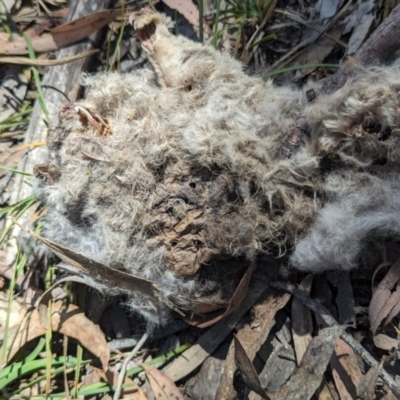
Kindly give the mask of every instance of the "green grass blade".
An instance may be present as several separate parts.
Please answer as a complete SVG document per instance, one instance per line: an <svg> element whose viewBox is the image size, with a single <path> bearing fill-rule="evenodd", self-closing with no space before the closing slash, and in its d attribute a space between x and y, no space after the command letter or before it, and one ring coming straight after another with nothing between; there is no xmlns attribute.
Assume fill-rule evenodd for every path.
<svg viewBox="0 0 400 400"><path fill-rule="evenodd" d="M75 396L94 396L94 395L107 393L116 389L116 386L110 387L107 383L103 382L98 382L98 383L87 386L78 390L79 391L73 390L71 391L70 395ZM185 344L166 354L156 358L144 364L151 366L155 365L169 361L181 354L188 349L192 345L188 344ZM132 377L137 375L144 370L140 367L136 367L127 371L126 375ZM66 395L65 391L62 393L52 394L48 395L48 399L64 398ZM132 384L125 384L122 388L132 387Z"/></svg>
<svg viewBox="0 0 400 400"><path fill-rule="evenodd" d="M33 175L29 173L15 169L2 165L0 165L0 169L6 170L14 173L26 176L28 176L32 177Z"/></svg>
<svg viewBox="0 0 400 400"><path fill-rule="evenodd" d="M50 120L48 110L46 104L44 95L41 84L39 73L36 67L31 67L32 72L33 74L34 80L38 93L38 101L42 111L44 113L47 124ZM23 35L27 45L28 53L29 57L32 59L36 59L36 56L31 42L28 36L27 36L25 32Z"/></svg>
<svg viewBox="0 0 400 400"><path fill-rule="evenodd" d="M7 309L6 318L4 326L4 336L2 346L2 350L1 357L2 363L6 362L8 357L7 353L9 325L10 321L11 309L14 296L14 290L17 279L20 273L25 266L27 261L27 256L28 255L24 254L17 263L14 267L13 271L14 273L9 285L8 294Z"/></svg>
<svg viewBox="0 0 400 400"><path fill-rule="evenodd" d="M45 338L43 337L41 337L37 345L33 351L26 357L24 361L26 362L30 362L35 360L39 354L43 349L45 345Z"/></svg>
<svg viewBox="0 0 400 400"><path fill-rule="evenodd" d="M277 38L276 34L271 34L264 37L260 40L254 43L250 46L249 50L260 44L261 44L267 41L273 40Z"/></svg>
<svg viewBox="0 0 400 400"><path fill-rule="evenodd" d="M198 0L199 18L199 39L200 43L203 43L204 41L204 9L203 0Z"/></svg>
<svg viewBox="0 0 400 400"><path fill-rule="evenodd" d="M317 64L307 64L296 66L288 67L273 71L264 75L263 78L265 80L273 76L287 72L303 69L314 68L324 67L327 68L339 68L339 65L335 64L321 64L315 63Z"/></svg>
<svg viewBox="0 0 400 400"><path fill-rule="evenodd" d="M214 32L212 42L211 42L214 47L218 46L217 45L218 40L219 36L218 30L218 26L220 22L220 14L221 10L220 0L216 0L216 12L214 24L213 28Z"/></svg>
<svg viewBox="0 0 400 400"><path fill-rule="evenodd" d="M38 201L31 195L17 203L13 205L4 208L0 210L0 216L7 214L13 215L15 218L19 218L21 216L31 207ZM14 225L14 223L9 223L4 230L0 237L0 244L3 242Z"/></svg>
<svg viewBox="0 0 400 400"><path fill-rule="evenodd" d="M26 362L26 360L11 364L2 370L0 376L0 391L9 385L20 379L24 376L32 374L46 368L47 360L45 359ZM63 372L64 365L66 365L70 368L76 366L76 358L69 356L65 362L64 357L60 357L52 359L52 367L60 367L52 371L53 375ZM17 389L13 394L17 394L26 388L33 385L32 381L26 385ZM46 375L44 374L35 379L35 383L42 381L46 379ZM89 363L93 360L86 360L85 364Z"/></svg>

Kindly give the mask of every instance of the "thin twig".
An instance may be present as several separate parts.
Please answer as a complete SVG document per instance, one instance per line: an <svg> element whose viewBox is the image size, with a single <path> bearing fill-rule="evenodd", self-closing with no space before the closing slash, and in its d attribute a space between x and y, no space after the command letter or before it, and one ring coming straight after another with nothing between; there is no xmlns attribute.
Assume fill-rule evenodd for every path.
<svg viewBox="0 0 400 400"><path fill-rule="evenodd" d="M123 365L119 374L118 381L116 388L114 393L113 400L119 400L121 395L122 387L128 367L129 362L132 360L141 349L148 338L148 334L144 333L142 337L136 345L129 355L124 361Z"/></svg>
<svg viewBox="0 0 400 400"><path fill-rule="evenodd" d="M348 48L348 45L326 33L325 34L325 30L321 30L313 26L306 21L302 18L291 12L283 9L275 9L276 14L281 14L305 26L311 29L328 38L333 41L337 44L346 49Z"/></svg>
<svg viewBox="0 0 400 400"><path fill-rule="evenodd" d="M337 20L344 16L354 1L349 0L342 8L323 29L323 30L318 32L315 36L305 40L291 50L278 60L272 66L268 68L268 71L274 70L278 68L287 60L300 49L310 44L316 40L322 35L333 27Z"/></svg>
<svg viewBox="0 0 400 400"><path fill-rule="evenodd" d="M268 20L269 20L273 13L275 9L278 0L274 0L267 12L263 20L260 25L253 34L246 45L243 54L242 62L243 61L247 64L250 60L252 55L251 54L249 58L249 51L251 46L258 35L264 28Z"/></svg>
<svg viewBox="0 0 400 400"><path fill-rule="evenodd" d="M74 56L57 59L52 60L42 59L33 59L25 57L13 56L8 56L0 57L0 63L16 64L20 65L41 66L53 66L60 65L79 60L86 57L96 54L99 50L91 50Z"/></svg>
<svg viewBox="0 0 400 400"><path fill-rule="evenodd" d="M330 313L324 307L313 300L289 282L279 281L270 282L271 286L287 291L299 299L302 303L320 316L328 326L340 325ZM343 330L341 337L348 345L352 347L356 354L358 354L363 360L363 361L371 367L375 367L379 364L369 352L357 341L349 334ZM397 398L400 398L400 388L387 371L382 368L380 375L382 379L390 388Z"/></svg>

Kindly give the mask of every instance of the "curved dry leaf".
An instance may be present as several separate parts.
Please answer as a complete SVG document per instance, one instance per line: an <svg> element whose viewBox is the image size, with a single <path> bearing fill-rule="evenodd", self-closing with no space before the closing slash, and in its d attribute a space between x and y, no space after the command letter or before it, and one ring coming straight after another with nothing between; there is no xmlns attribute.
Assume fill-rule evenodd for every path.
<svg viewBox="0 0 400 400"><path fill-rule="evenodd" d="M53 305L52 312L52 330L73 338L80 342L80 344L100 359L103 369L107 371L110 353L104 334L98 326L88 319L82 311L75 305L71 304L64 310L61 309L62 303L58 302ZM59 305L56 309L54 305Z"/></svg>
<svg viewBox="0 0 400 400"><path fill-rule="evenodd" d="M156 400L185 400L184 396L169 377L159 370L149 366L142 364L142 367L146 373L148 379L153 392L154 396Z"/></svg>
<svg viewBox="0 0 400 400"><path fill-rule="evenodd" d="M304 305L298 298L294 297L292 303L292 328L293 342L298 366L299 365L308 346L312 339L313 325L312 315L310 309ZM309 297L313 280L313 275L310 274L306 276L300 284L298 288L308 295Z"/></svg>
<svg viewBox="0 0 400 400"><path fill-rule="evenodd" d="M331 359L332 374L336 389L339 395L340 399L341 400L351 400L355 399L349 391L347 386L345 382L349 381L349 378L344 371L340 369L340 367L337 368L338 364L339 366L339 362L336 358L334 362ZM352 392L354 393L355 387Z"/></svg>
<svg viewBox="0 0 400 400"><path fill-rule="evenodd" d="M400 284L398 284L395 292L393 292L387 304L387 309L391 308L391 309L388 315L382 325L385 326L391 322L393 318L395 318L400 312Z"/></svg>
<svg viewBox="0 0 400 400"><path fill-rule="evenodd" d="M229 302L228 306L225 311L214 317L204 322L204 320L196 320L185 318L183 319L190 325L195 326L199 328L205 328L210 326L221 320L229 315L236 310L246 297L248 288L249 286L254 268L253 263L247 270L238 285L236 289ZM196 308L195 311L200 312Z"/></svg>
<svg viewBox="0 0 400 400"><path fill-rule="evenodd" d="M122 290L131 291L136 291L154 297L182 316L184 315L172 302L164 297L155 283L151 281L111 268L101 263L87 257L70 249L60 245L48 239L44 238L23 226L13 219L13 222L19 226L23 230L28 233L34 238L42 242L58 257L64 262L63 269L75 274L79 273L100 279L104 282L106 282L112 287L117 287Z"/></svg>
<svg viewBox="0 0 400 400"><path fill-rule="evenodd" d="M399 258L389 270L383 279L379 284L375 290L369 307L369 316L372 334L375 334L381 323L385 320L385 324L390 323L389 316L394 317L392 311L397 308L400 301L400 285L397 285L396 291L392 293L392 291L400 279L400 260Z"/></svg>
<svg viewBox="0 0 400 400"><path fill-rule="evenodd" d="M365 400L375 400L375 387L380 373L381 373L383 366L383 362L379 362L375 367L370 368L366 375L365 375L357 388L357 398Z"/></svg>
<svg viewBox="0 0 400 400"><path fill-rule="evenodd" d="M210 354L214 352L216 349L236 326L239 322L261 295L267 289L268 285L261 280L253 281L246 298L235 312L209 329L200 337L196 343L173 361L167 371L168 376L175 382L184 378L198 368Z"/></svg>
<svg viewBox="0 0 400 400"><path fill-rule="evenodd" d="M251 313L251 319L237 334L237 338L244 349L249 359L253 361L257 353L262 345L266 340L271 330L276 323L275 318L278 311L285 307L291 297L289 293L284 293L270 286L264 293L253 307ZM233 393L237 393L234 389L233 383L236 370L236 366L233 346L231 345L227 355L217 391L217 398L232 398ZM253 329L255 324L258 329Z"/></svg>
<svg viewBox="0 0 400 400"><path fill-rule="evenodd" d="M234 336L235 350L235 360L239 370L240 370L242 378L246 386L258 394L265 399L270 399L262 387L261 382L257 373L251 361L242 345L236 335Z"/></svg>
<svg viewBox="0 0 400 400"><path fill-rule="evenodd" d="M358 359L352 348L343 340L339 339L335 346L335 353L339 361L348 375L351 379L353 383L357 386L363 377L363 373L360 368Z"/></svg>
<svg viewBox="0 0 400 400"><path fill-rule="evenodd" d="M186 18L188 22L197 27L199 26L199 11L195 4L194 4L192 0L163 0L163 2L169 7L176 10ZM204 22L204 29L210 36L212 33L212 31L208 25Z"/></svg>
<svg viewBox="0 0 400 400"><path fill-rule="evenodd" d="M18 327L18 329L12 331L12 335L9 336L8 343L7 356L7 360L1 360L2 363L11 360L20 349L28 342L45 334L46 330L41 323L39 316L38 310L34 309L31 313L27 314L27 315Z"/></svg>
<svg viewBox="0 0 400 400"><path fill-rule="evenodd" d="M356 398L356 387L359 383L363 375L358 365L357 359L351 347L340 338L335 345L335 353L332 357L330 362L335 385L341 400L351 400Z"/></svg>
<svg viewBox="0 0 400 400"><path fill-rule="evenodd" d="M235 357L244 381L248 387L265 399L278 400L306 400L310 399L321 384L335 345L343 330L341 326L334 326L320 330L318 337L314 337L307 349L299 368L297 368L290 379L279 391L273 392L269 391L265 392L261 385L259 378L252 364L239 340L235 336Z"/></svg>
<svg viewBox="0 0 400 400"><path fill-rule="evenodd" d="M343 330L341 326L336 325L332 327L322 329L317 336L313 338L309 345L300 365L295 371L290 379L279 392L284 394L283 399L300 400L306 400L311 399L323 380L325 371L334 350L335 345Z"/></svg>
<svg viewBox="0 0 400 400"><path fill-rule="evenodd" d="M145 392L139 387L137 387L136 391L129 396L133 396L128 398L131 398L133 400L148 400L148 397L147 397ZM124 391L123 392L124 394Z"/></svg>
<svg viewBox="0 0 400 400"><path fill-rule="evenodd" d="M316 393L316 396L318 400L334 400L338 399L338 395L337 392L334 387L333 384L330 384L325 381L321 386Z"/></svg>
<svg viewBox="0 0 400 400"><path fill-rule="evenodd" d="M96 31L102 28L118 16L122 15L122 9L108 10L98 12L88 15L66 24L60 26L50 31L50 33L35 37L30 38L34 51L39 53L44 52L54 51L71 44L86 38ZM2 36L1 41L0 54L9 55L21 55L28 54L27 46L24 38L20 37L12 42L6 41Z"/></svg>
<svg viewBox="0 0 400 400"><path fill-rule="evenodd" d="M390 351L393 349L399 349L400 344L399 340L390 337L384 334L378 334L373 337L374 345L378 348L379 348L383 350Z"/></svg>
<svg viewBox="0 0 400 400"><path fill-rule="evenodd" d="M63 302L57 302L52 304L52 331L60 333L77 340L88 350L93 354L100 359L104 371L108 368L110 353L104 334L97 325L90 321L78 307L71 303L65 310L63 307ZM28 342L45 334L46 330L42 323L38 310L34 309L21 325L13 338L10 338L10 345L8 355L9 360Z"/></svg>

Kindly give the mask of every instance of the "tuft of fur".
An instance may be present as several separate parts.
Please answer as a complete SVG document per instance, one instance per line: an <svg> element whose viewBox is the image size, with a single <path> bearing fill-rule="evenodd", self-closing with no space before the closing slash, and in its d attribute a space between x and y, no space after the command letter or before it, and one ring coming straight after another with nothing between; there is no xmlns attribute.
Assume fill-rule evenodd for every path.
<svg viewBox="0 0 400 400"><path fill-rule="evenodd" d="M399 229L382 214L398 215L400 204L389 192L399 190L399 183L388 173L398 169L400 67L359 70L344 88L315 105L308 105L304 92L287 87L276 87L271 83L245 74L240 63L215 49L169 34L165 16L144 12L135 16L135 28L154 67L129 74L105 73L85 77L86 95L81 101L65 105L49 130L46 147L35 173L40 180L37 193L50 209L45 223L47 237L105 264L157 282L166 296L190 311L198 300L225 306L228 302L244 270L259 257L278 257L297 246L291 259L296 268L318 271L327 267L351 269L367 235L375 233L381 236L398 235ZM310 124L310 136L304 146L289 158L280 158L278 149L298 115L305 115ZM155 324L162 322L168 314L161 304L140 294L131 293L131 306ZM356 240L353 248L340 236L350 217L354 223L347 236ZM326 235L330 235L332 247L327 251Z"/></svg>
<svg viewBox="0 0 400 400"><path fill-rule="evenodd" d="M328 199L327 203L320 211L311 232L298 242L291 257L291 264L298 269L315 272L333 269L349 270L357 267L358 257L372 239L376 240L400 237L400 176L396 174L390 174L384 179L365 173L354 174L348 171L343 173L330 175L326 180L324 187L324 191Z"/></svg>

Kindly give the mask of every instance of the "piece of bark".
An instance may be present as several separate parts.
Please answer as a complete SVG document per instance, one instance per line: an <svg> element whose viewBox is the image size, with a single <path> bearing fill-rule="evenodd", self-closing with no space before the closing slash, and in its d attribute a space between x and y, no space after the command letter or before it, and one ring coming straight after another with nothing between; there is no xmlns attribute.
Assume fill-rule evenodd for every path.
<svg viewBox="0 0 400 400"><path fill-rule="evenodd" d="M281 341L275 337L272 342L273 349L271 355L259 375L263 387L271 391L278 391L289 379L296 367L296 357L293 349L286 340ZM287 328L284 324L282 328L283 329Z"/></svg>
<svg viewBox="0 0 400 400"><path fill-rule="evenodd" d="M269 285L261 281L254 281L250 287L246 298L235 312L227 317L223 320L218 322L209 329L200 337L198 341L183 354L173 361L167 371L167 375L175 382L184 378L198 368L216 349L234 328L241 319L259 298Z"/></svg>
<svg viewBox="0 0 400 400"><path fill-rule="evenodd" d="M187 382L185 386L185 393L189 399L194 399L203 400L223 398L226 399L225 397L218 397L216 394L219 384L224 362L227 355L228 348L229 343L225 343L217 349L215 353L206 360L198 373Z"/></svg>
<svg viewBox="0 0 400 400"><path fill-rule="evenodd" d="M235 336L235 358L244 381L247 386L264 398L270 400L281 400L285 399L298 400L307 400L311 398L322 382L325 371L331 357L334 347L342 332L342 327L336 326L322 329L319 333L311 342L298 369L293 374L289 381L278 391L274 392L264 390L257 374L252 364L239 340Z"/></svg>
<svg viewBox="0 0 400 400"><path fill-rule="evenodd" d="M79 94L81 77L82 73L86 70L89 60L87 57L70 63L52 67L44 77L42 83L45 101L48 111L50 121L55 117L64 103L76 100ZM25 135L25 143L37 142L45 140L47 128L44 115L38 102L36 102L31 116L29 125ZM77 19L91 13L102 10L108 6L109 0L95 0L88 2L73 0L71 2L67 22ZM100 36L99 31L84 41L61 50L56 53L56 58L64 58L73 56L93 49ZM31 195L32 189L31 185L27 184L24 175L16 175L15 178L12 199L13 204ZM18 169L27 172L32 172L36 162L38 149L33 149L21 157ZM8 256L8 264L11 265L16 254L16 246L15 244L9 249ZM22 224L29 219L34 208L30 208L19 220ZM11 236L15 237L19 235L20 229L16 227Z"/></svg>

